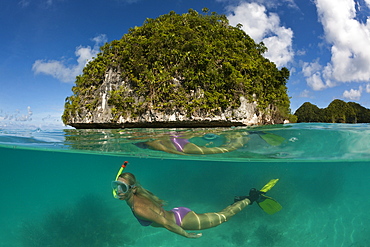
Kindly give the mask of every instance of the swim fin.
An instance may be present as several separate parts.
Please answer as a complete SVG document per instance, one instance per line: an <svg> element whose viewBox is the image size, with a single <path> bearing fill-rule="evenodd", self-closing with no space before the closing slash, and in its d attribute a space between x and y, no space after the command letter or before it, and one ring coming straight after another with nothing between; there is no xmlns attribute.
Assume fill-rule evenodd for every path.
<svg viewBox="0 0 370 247"><path fill-rule="evenodd" d="M260 201L256 201L261 209L265 211L267 213L271 215L281 210L282 208L282 207L277 201L270 197L264 196L266 195L261 195L261 199Z"/></svg>
<svg viewBox="0 0 370 247"><path fill-rule="evenodd" d="M267 184L263 186L263 188L259 191L264 192L265 192L265 193L271 189L271 188L275 186L275 184L280 180L278 179L271 179Z"/></svg>
<svg viewBox="0 0 370 247"><path fill-rule="evenodd" d="M282 137L275 134L263 132L263 133L259 135L265 142L272 146L278 146L284 142L285 140L286 139Z"/></svg>
<svg viewBox="0 0 370 247"><path fill-rule="evenodd" d="M271 215L281 210L282 206L275 200L271 197L265 196L265 193L275 186L275 184L280 180L278 179L272 179L266 185L265 184L261 190L257 190L254 188L250 189L249 196L236 196L234 199L234 203L245 199L248 198L252 205L254 201L255 202L259 205L259 207L267 213Z"/></svg>
<svg viewBox="0 0 370 247"><path fill-rule="evenodd" d="M277 201L270 197L264 195L264 194L260 194L260 199L256 201L258 203L259 207L267 213L271 215L281 210L283 208L282 207ZM275 186L275 184L280 180L278 179L271 179L260 191L264 193L265 193Z"/></svg>

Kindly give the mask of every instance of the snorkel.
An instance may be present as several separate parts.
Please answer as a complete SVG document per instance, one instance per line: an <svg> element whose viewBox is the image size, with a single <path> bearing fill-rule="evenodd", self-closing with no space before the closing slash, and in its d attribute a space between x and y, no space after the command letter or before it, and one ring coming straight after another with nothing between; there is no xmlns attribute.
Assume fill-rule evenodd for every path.
<svg viewBox="0 0 370 247"><path fill-rule="evenodd" d="M120 168L116 176L115 181L117 181L119 176L119 174L120 176L128 164L129 163L128 161L124 161L124 162ZM113 195L114 198L118 198L118 196L116 190L113 189L112 191Z"/></svg>

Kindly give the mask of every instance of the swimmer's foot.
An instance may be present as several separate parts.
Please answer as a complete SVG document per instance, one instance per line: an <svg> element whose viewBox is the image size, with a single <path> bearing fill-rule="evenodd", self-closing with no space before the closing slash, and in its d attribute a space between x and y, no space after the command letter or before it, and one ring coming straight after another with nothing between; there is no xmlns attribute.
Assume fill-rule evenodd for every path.
<svg viewBox="0 0 370 247"><path fill-rule="evenodd" d="M248 197L246 196L235 196L234 199L234 203L245 199Z"/></svg>
<svg viewBox="0 0 370 247"><path fill-rule="evenodd" d="M264 199L261 195L265 194L265 192L259 191L254 188L252 188L249 193L249 196L235 196L234 199L234 203L248 198L250 200L250 204L254 204L252 203L256 201L259 202L260 202L264 200Z"/></svg>

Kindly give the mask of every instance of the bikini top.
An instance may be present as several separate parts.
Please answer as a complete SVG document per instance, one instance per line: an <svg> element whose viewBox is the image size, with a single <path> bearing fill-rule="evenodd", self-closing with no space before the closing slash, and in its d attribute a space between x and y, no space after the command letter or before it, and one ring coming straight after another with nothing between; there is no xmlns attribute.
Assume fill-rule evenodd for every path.
<svg viewBox="0 0 370 247"><path fill-rule="evenodd" d="M138 221L142 226L149 226L154 222L150 221L141 219L137 217L134 211L134 206L132 203L131 209L133 214ZM163 213L164 215L164 210L161 206L161 210Z"/></svg>
<svg viewBox="0 0 370 247"><path fill-rule="evenodd" d="M132 208L132 212L135 217L142 226L149 226L154 222L145 220L139 218L135 215L134 211Z"/></svg>
<svg viewBox="0 0 370 247"><path fill-rule="evenodd" d="M141 219L137 217L134 211L134 210L133 206L131 209L133 214L138 221L142 226L149 226L154 222L150 221ZM163 210L164 212L164 210L162 207L161 209L164 214Z"/></svg>
<svg viewBox="0 0 370 247"><path fill-rule="evenodd" d="M134 205L132 205L131 208L133 214L138 221L142 226L149 226L154 222L150 221L141 219L137 217L134 211Z"/></svg>

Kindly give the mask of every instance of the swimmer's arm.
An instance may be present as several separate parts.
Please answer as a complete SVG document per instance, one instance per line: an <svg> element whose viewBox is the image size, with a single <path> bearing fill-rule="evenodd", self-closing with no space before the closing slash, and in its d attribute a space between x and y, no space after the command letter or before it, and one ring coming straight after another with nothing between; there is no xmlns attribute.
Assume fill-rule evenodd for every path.
<svg viewBox="0 0 370 247"><path fill-rule="evenodd" d="M188 238L198 238L202 236L202 233L189 233L172 221L167 219L161 215L155 212L151 209L150 208L146 208L145 210L139 209L135 209L135 214L146 219L147 220L155 222L157 224L162 226L168 230L175 233Z"/></svg>

